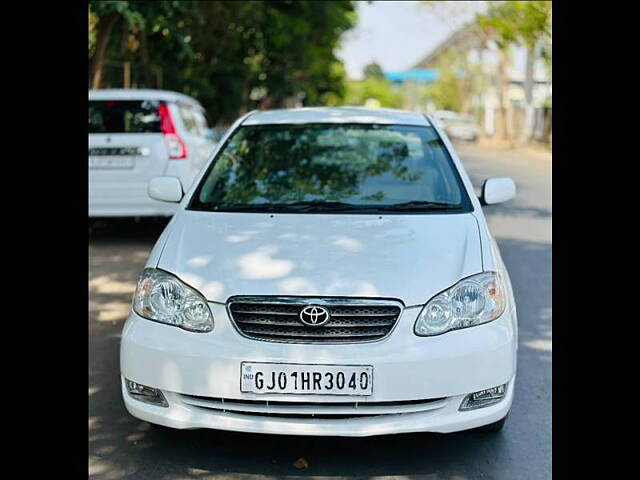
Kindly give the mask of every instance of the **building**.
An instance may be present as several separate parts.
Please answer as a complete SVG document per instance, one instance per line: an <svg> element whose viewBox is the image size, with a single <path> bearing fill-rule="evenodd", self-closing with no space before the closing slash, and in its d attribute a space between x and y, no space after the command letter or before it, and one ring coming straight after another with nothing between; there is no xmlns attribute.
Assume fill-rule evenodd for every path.
<svg viewBox="0 0 640 480"><path fill-rule="evenodd" d="M469 23L454 32L426 55L410 69L402 72L384 72L387 78L397 84L427 85L438 79L438 65L444 54L452 50L462 58L463 70L483 77L483 87L475 90L466 108L476 115L487 137L496 134L496 111L500 106L499 97L498 47L491 41L486 39L475 24ZM525 47L511 47L509 53L509 60L506 72L508 87L505 96L508 126L516 136L524 135L526 130L535 138L543 140L550 132L551 106L551 85L550 76L540 55L540 47L535 50L532 68L532 106L527 110L525 89L527 66L527 55ZM412 104L411 108L428 111L434 109L433 105Z"/></svg>

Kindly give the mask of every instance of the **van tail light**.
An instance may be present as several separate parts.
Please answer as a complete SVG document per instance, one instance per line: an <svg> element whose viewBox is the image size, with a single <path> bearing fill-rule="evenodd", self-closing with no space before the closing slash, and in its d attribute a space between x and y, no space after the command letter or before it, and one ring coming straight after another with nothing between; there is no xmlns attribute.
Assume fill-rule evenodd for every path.
<svg viewBox="0 0 640 480"><path fill-rule="evenodd" d="M186 147L181 138L177 135L170 111L166 103L161 103L158 107L158 111L160 118L160 126L167 146L170 159L182 159L187 157L187 152Z"/></svg>

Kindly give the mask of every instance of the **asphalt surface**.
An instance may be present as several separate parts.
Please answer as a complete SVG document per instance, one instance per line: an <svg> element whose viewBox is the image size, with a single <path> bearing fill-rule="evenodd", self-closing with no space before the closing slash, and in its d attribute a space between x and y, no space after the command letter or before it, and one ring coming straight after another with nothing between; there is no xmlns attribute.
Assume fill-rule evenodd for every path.
<svg viewBox="0 0 640 480"><path fill-rule="evenodd" d="M504 205L485 207L484 211L510 273L517 303L519 320L519 345L516 393L510 416L502 433L493 435L471 432L448 434L409 434L367 438L305 437L236 433L207 430L177 431L153 427L127 414L121 399L119 379L119 345L121 329L128 312L136 280L154 243L167 221L148 220L137 223L132 220L97 221L90 226L89 257L90 278L89 339L89 474L95 480L111 480L127 478L162 480L202 479L348 478L369 479L549 479L551 475L551 155L527 151L499 151L461 143L456 147L476 187L488 176L512 176L518 185L517 199Z"/></svg>

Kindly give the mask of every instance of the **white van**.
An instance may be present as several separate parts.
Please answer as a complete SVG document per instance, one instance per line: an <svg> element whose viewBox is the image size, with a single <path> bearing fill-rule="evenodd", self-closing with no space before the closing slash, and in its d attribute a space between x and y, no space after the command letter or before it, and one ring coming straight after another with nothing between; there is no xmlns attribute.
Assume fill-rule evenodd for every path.
<svg viewBox="0 0 640 480"><path fill-rule="evenodd" d="M203 107L193 98L171 91L141 89L105 89L89 91L89 217L172 216L177 206L154 200L148 196L147 186L150 179L159 176L177 177L187 190L211 154L215 145L208 127Z"/></svg>

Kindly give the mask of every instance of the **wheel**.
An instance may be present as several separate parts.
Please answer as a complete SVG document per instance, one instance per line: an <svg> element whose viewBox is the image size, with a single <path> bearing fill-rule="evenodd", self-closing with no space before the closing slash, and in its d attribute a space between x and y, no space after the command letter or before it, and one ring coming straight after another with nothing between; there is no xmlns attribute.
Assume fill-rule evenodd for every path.
<svg viewBox="0 0 640 480"><path fill-rule="evenodd" d="M500 420L495 422L478 428L477 430L482 432L491 433L495 433L500 432L503 428L508 416L508 415L506 416Z"/></svg>

